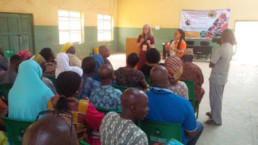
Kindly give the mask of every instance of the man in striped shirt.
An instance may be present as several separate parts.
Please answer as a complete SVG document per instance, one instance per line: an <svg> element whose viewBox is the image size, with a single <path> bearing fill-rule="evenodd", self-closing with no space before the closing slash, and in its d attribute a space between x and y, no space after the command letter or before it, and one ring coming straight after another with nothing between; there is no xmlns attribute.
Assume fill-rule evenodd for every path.
<svg viewBox="0 0 258 145"><path fill-rule="evenodd" d="M144 92L136 89L127 89L123 94L121 98L122 107L124 112L120 115L114 112L111 112L106 115L102 121L100 128L101 140L101 144L104 145L148 145L148 140L146 134L137 126L133 123L138 119L139 120L143 120L147 114L149 110L148 105L147 107L148 102L148 98Z"/></svg>

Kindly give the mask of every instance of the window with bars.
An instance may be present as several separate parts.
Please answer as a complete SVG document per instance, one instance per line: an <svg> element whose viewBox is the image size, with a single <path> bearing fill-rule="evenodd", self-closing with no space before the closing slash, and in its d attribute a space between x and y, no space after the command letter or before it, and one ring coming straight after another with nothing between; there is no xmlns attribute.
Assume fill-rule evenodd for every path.
<svg viewBox="0 0 258 145"><path fill-rule="evenodd" d="M98 29L97 35L98 37L98 41L111 41L112 39L112 20L111 16L107 15L101 15L100 13L97 17Z"/></svg>
<svg viewBox="0 0 258 145"><path fill-rule="evenodd" d="M71 11L59 10L58 13L59 31L59 44L63 44L67 42L72 42L70 43L79 42L83 42L83 20L82 16L80 12Z"/></svg>

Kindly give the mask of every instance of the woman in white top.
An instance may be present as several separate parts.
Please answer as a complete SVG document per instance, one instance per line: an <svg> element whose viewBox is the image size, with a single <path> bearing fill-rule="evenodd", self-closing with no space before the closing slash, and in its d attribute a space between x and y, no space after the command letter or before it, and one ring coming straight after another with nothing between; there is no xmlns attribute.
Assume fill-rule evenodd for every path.
<svg viewBox="0 0 258 145"><path fill-rule="evenodd" d="M58 54L56 59L57 63L57 65L55 73L55 77L57 78L59 74L65 71L73 71L80 75L81 77L83 73L82 69L76 66L70 66L69 63L69 58L67 54L62 52Z"/></svg>
<svg viewBox="0 0 258 145"><path fill-rule="evenodd" d="M206 115L210 117L210 119L206 121L206 124L213 125L221 125L222 123L221 113L222 111L222 100L224 89L225 84L227 83L229 67L230 67L230 62L232 58L233 54L233 45L237 44L236 43L236 40L234 34L230 29L227 29L222 32L221 37L221 43L220 47L216 50L216 52L212 58L209 66L212 68L211 74L209 79L210 83L210 104L211 112L207 112Z"/></svg>

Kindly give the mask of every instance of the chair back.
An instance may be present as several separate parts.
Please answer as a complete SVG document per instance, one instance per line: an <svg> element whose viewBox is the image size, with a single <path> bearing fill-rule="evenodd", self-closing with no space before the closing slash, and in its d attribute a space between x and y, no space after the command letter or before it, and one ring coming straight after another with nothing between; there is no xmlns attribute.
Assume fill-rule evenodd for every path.
<svg viewBox="0 0 258 145"><path fill-rule="evenodd" d="M4 97L3 100L6 101L8 100L8 94L13 85L14 84L8 84L0 83L0 89L2 92Z"/></svg>
<svg viewBox="0 0 258 145"><path fill-rule="evenodd" d="M123 112L120 110L110 110L102 108L96 107L97 110L101 113L107 114L108 113L112 111L113 112L117 112L115 113L121 114Z"/></svg>
<svg viewBox="0 0 258 145"><path fill-rule="evenodd" d="M89 145L89 144L82 140L80 141L81 145Z"/></svg>
<svg viewBox="0 0 258 145"><path fill-rule="evenodd" d="M8 134L8 139L10 144L13 145L21 145L22 143L22 139L25 132L29 125L30 125L34 122L30 121L23 121L11 119L7 117L3 116L0 117L2 118Z"/></svg>
<svg viewBox="0 0 258 145"><path fill-rule="evenodd" d="M7 49L5 50L4 51L4 56L8 58L11 58L12 56L17 54L15 50L13 49Z"/></svg>
<svg viewBox="0 0 258 145"><path fill-rule="evenodd" d="M195 94L194 81L192 80L180 80L183 81L187 86L188 90L188 94L189 100L191 103L194 109L195 103Z"/></svg>
<svg viewBox="0 0 258 145"><path fill-rule="evenodd" d="M123 93L126 89L131 88L138 89L140 88L135 87L121 86L116 85L118 84L113 84L112 86L117 89L118 89Z"/></svg>
<svg viewBox="0 0 258 145"><path fill-rule="evenodd" d="M54 85L55 87L56 85L56 80L55 76L44 76L51 80Z"/></svg>
<svg viewBox="0 0 258 145"><path fill-rule="evenodd" d="M145 76L145 78L146 82L150 85L148 86L152 86L151 82L150 81L150 76Z"/></svg>
<svg viewBox="0 0 258 145"><path fill-rule="evenodd" d="M172 138L177 140L181 142L182 142L182 139L181 128L180 124L174 123L164 123L156 122L148 120L142 120L144 121L140 121L140 127L146 134L148 138L149 144L152 144L156 142L162 143L166 144L165 143Z"/></svg>

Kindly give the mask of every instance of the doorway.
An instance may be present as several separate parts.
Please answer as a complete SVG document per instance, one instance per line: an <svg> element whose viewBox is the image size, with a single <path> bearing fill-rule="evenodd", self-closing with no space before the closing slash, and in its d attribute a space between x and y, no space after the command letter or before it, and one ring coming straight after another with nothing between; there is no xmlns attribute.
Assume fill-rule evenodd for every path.
<svg viewBox="0 0 258 145"><path fill-rule="evenodd" d="M4 49L13 49L17 52L26 49L28 49L31 50L29 51L34 53L34 46L32 24L32 15L28 14L16 14L4 13L0 13L0 47L2 47Z"/></svg>
<svg viewBox="0 0 258 145"><path fill-rule="evenodd" d="M237 42L236 50L236 54L234 57L235 60L242 64L253 65L258 66L258 36L257 38L258 30L258 21L237 21L235 25L235 34Z"/></svg>

